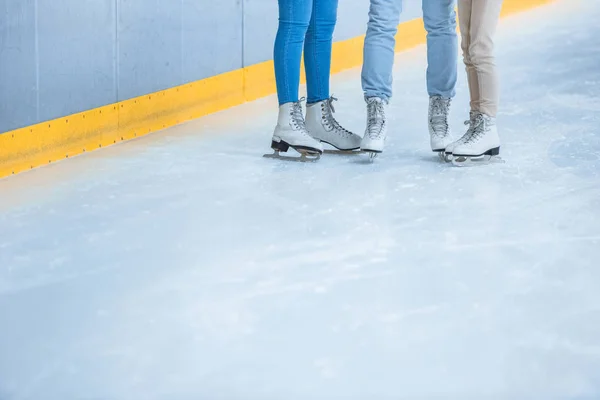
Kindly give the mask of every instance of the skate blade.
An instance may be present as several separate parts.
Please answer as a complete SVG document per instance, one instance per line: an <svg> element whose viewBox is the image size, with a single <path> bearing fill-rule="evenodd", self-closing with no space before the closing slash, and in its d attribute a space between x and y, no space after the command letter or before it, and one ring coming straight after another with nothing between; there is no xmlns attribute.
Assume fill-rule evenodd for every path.
<svg viewBox="0 0 600 400"><path fill-rule="evenodd" d="M327 145L332 147L328 149L324 149L323 153L325 154L334 155L356 155L361 153L360 151L360 147L358 147L351 149L341 149L330 143L326 141L320 139L321 143L325 143Z"/></svg>
<svg viewBox="0 0 600 400"><path fill-rule="evenodd" d="M300 162L317 162L320 158L320 154L316 153L300 152L300 156L282 156L278 150L273 153L269 154L264 154L263 157L266 158L281 160L285 161Z"/></svg>
<svg viewBox="0 0 600 400"><path fill-rule="evenodd" d="M480 166L492 164L502 164L506 162L498 156L485 155L478 157L458 156L454 156L451 161L453 165L460 167L467 167Z"/></svg>
<svg viewBox="0 0 600 400"><path fill-rule="evenodd" d="M438 157L440 160L441 161L445 163L449 163L452 162L453 156L452 154L447 154L443 151L440 151L436 153L438 153Z"/></svg>
<svg viewBox="0 0 600 400"><path fill-rule="evenodd" d="M348 150L326 149L328 150L324 150L324 154L333 155L344 155L353 156L361 154L361 152L357 150L359 149L352 150Z"/></svg>
<svg viewBox="0 0 600 400"><path fill-rule="evenodd" d="M361 150L361 153L364 153L368 155L369 159L370 162L374 162L374 160L382 153L378 151L366 150Z"/></svg>

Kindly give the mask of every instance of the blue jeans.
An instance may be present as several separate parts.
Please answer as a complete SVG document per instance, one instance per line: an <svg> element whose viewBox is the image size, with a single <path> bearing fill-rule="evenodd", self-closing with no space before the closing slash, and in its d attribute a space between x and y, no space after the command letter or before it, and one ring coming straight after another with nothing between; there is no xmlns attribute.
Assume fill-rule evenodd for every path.
<svg viewBox="0 0 600 400"><path fill-rule="evenodd" d="M300 66L303 47L307 87L308 103L315 103L329 98L329 85L331 62L332 38L336 23L338 0L279 0L279 25L274 47L274 61L276 82L279 104L299 101Z"/></svg>
<svg viewBox="0 0 600 400"><path fill-rule="evenodd" d="M370 7L368 28L364 48L364 62L362 72L362 84L365 97L380 97L387 101L392 97L392 91L395 38L402 8L402 0L370 0ZM456 32L456 13L454 8L455 0L422 0L423 17L427 35L427 55L428 59L427 78L427 88L430 96L437 95L447 98L454 98L457 76L458 40Z"/></svg>

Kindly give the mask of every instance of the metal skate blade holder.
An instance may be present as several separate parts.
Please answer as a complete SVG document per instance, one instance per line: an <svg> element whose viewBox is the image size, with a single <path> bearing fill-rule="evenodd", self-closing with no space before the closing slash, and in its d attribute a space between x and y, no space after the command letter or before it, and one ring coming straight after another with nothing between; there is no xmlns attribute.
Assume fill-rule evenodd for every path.
<svg viewBox="0 0 600 400"><path fill-rule="evenodd" d="M314 162L320 160L320 153L304 148L293 147L284 142L278 142L272 141L271 148L275 151L271 154L266 154L262 157L269 158L278 159L287 161L310 162ZM301 157L285 156L280 155L282 152L286 153L290 147L291 147L299 153Z"/></svg>
<svg viewBox="0 0 600 400"><path fill-rule="evenodd" d="M441 161L447 163L452 161L452 155L450 154L446 154L445 151L442 150L437 152L439 157Z"/></svg>
<svg viewBox="0 0 600 400"><path fill-rule="evenodd" d="M367 150L363 150L362 152L368 154L369 160L370 162L374 162L374 160L382 153L380 152Z"/></svg>
<svg viewBox="0 0 600 400"><path fill-rule="evenodd" d="M454 156L451 161L455 166L464 167L470 167L483 165L496 164L502 164L506 162L498 156L486 155L482 156L475 157L463 156Z"/></svg>
<svg viewBox="0 0 600 400"><path fill-rule="evenodd" d="M280 150L274 150L274 152L270 154L265 154L262 156L266 158L277 159L286 161L305 162L317 162L320 158L320 154L316 153L299 152L300 156L299 157L291 156L282 156Z"/></svg>

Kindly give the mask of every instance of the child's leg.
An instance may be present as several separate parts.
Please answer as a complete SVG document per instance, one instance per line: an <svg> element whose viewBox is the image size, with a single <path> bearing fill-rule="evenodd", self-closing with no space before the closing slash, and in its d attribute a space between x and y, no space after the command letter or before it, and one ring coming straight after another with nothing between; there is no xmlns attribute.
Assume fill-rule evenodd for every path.
<svg viewBox="0 0 600 400"><path fill-rule="evenodd" d="M312 14L306 37L304 49L304 56L307 84L308 103L315 103L329 98L330 94L329 85L331 65L332 40L336 22L337 14L338 0L313 0Z"/></svg>
<svg viewBox="0 0 600 400"><path fill-rule="evenodd" d="M306 34L309 24L312 10L313 0L279 0L279 26L274 47L274 63L279 105L298 101L298 95L300 76L300 66L302 51Z"/></svg>
<svg viewBox="0 0 600 400"><path fill-rule="evenodd" d="M470 78L470 82L476 83L477 90L471 89L471 93L476 93L475 102L471 104L474 110L491 117L495 117L497 113L499 100L499 90L498 75L496 70L494 52L494 44L493 39L499 19L502 4L502 0L459 0L459 3L471 3L468 49L468 57L471 71L470 75L477 75Z"/></svg>

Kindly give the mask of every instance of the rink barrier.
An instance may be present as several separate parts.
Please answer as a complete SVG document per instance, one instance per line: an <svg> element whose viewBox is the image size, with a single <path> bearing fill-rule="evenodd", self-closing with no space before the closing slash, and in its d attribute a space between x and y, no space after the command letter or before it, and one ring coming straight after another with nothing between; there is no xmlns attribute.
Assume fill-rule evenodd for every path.
<svg viewBox="0 0 600 400"><path fill-rule="evenodd" d="M0 134L0 178L48 164L157 131L250 101L276 93L272 60L183 85L33 125ZM332 73L359 66L362 62L364 35L333 43ZM425 43L426 35L422 17L399 24L396 51L403 51ZM502 17L550 3L556 0L504 0Z"/></svg>

